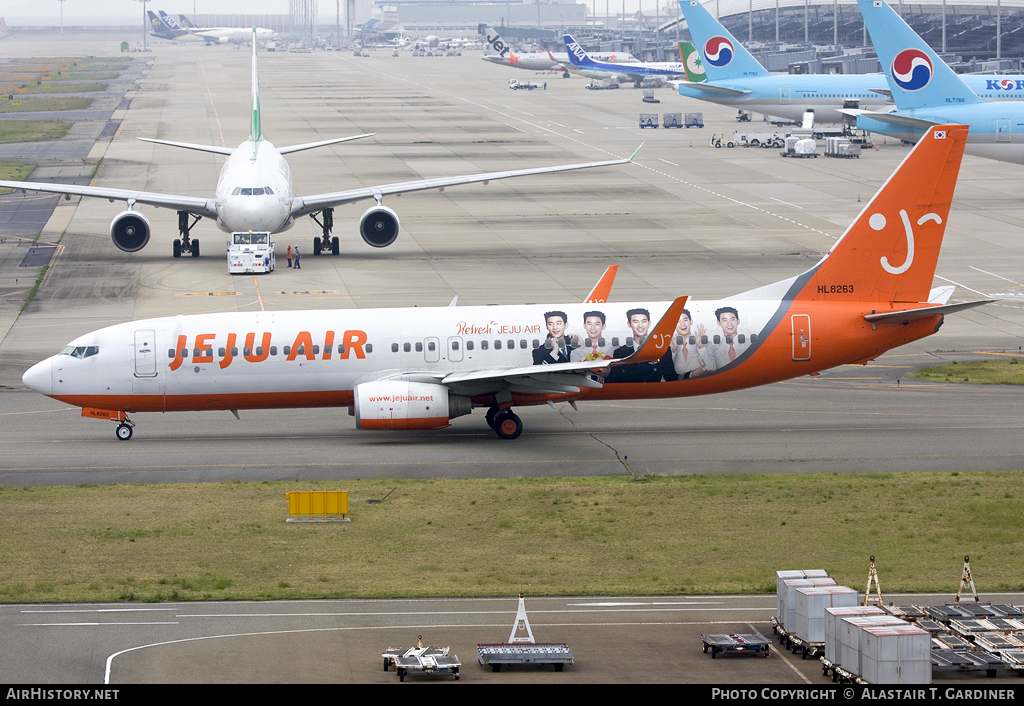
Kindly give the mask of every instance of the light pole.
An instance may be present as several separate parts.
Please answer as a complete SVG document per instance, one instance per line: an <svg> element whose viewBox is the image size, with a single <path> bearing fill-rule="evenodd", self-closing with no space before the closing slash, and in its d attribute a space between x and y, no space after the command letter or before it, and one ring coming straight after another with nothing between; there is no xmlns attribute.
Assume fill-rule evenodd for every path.
<svg viewBox="0 0 1024 706"><path fill-rule="evenodd" d="M63 31L63 4L65 0L57 0L60 4L60 32L62 35Z"/></svg>
<svg viewBox="0 0 1024 706"><path fill-rule="evenodd" d="M143 6L143 52L147 51L146 50L146 45L147 23L147 19L146 5L149 0L139 0Z"/></svg>

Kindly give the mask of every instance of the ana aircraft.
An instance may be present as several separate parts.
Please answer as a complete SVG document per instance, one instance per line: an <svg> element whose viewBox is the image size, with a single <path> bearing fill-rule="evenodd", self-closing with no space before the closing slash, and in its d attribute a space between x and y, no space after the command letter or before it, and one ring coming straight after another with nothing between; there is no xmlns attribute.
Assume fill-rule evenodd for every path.
<svg viewBox="0 0 1024 706"><path fill-rule="evenodd" d="M170 195L127 189L32 182L2 181L0 187L127 201L128 209L116 215L111 223L110 232L113 244L124 252L137 252L148 244L151 234L150 222L134 208L139 204L177 210L180 238L174 241L173 255L179 258L183 252L198 258L200 251L198 239L190 237L190 230L203 218L213 219L224 232L282 232L292 227L296 219L308 215L321 227L323 236L314 239L313 254L339 253L339 238L331 237L334 207L369 199L377 202L360 217L359 231L364 241L373 247L382 248L392 244L399 235L400 225L397 214L382 203L385 196L478 182L488 183L493 180L627 163L625 159L410 181L307 196L293 196L290 169L283 155L371 136L372 133L277 148L263 137L260 113L255 33L253 29L250 136L235 149L222 147L144 138L137 139L158 144L226 155L213 198Z"/></svg>
<svg viewBox="0 0 1024 706"><path fill-rule="evenodd" d="M686 77L686 65L682 62L645 62L627 63L598 60L592 57L575 41L571 35L565 34L563 38L567 48L567 56L570 63L576 68L595 72L606 77L616 77L620 82L624 80L633 82L638 84L647 78L653 77L663 79Z"/></svg>
<svg viewBox="0 0 1024 706"><path fill-rule="evenodd" d="M892 136L911 142L918 141L933 125L953 121L968 125L970 129L966 152L976 156L1024 165L1024 102L1019 98L1024 92L1024 78L998 75L963 77L987 83L981 91L972 88L949 68L913 30L882 0L857 0L897 106L897 111L885 113L853 111L859 128ZM1016 96L1017 100L1006 100L1010 96ZM980 98L979 92L991 100Z"/></svg>
<svg viewBox="0 0 1024 706"><path fill-rule="evenodd" d="M177 29L171 27L168 23L151 11L147 11L152 30L150 34L155 37L174 40L183 37L190 37L189 32L179 26Z"/></svg>
<svg viewBox="0 0 1024 706"><path fill-rule="evenodd" d="M116 421L116 438L130 439L134 425L127 413L251 409L302 407L348 407L358 429L439 429L476 408L487 408L486 421L501 439L518 438L523 426L513 407L590 400L646 399L702 395L757 386L814 373L838 365L869 362L892 348L937 333L947 314L986 302L947 303L954 287L931 288L967 134L964 125L932 127L828 253L803 274L719 301L607 302L616 267L611 266L583 303L462 307L397 309L223 313L148 319L111 326L73 339L61 352L34 365L22 377L28 388L82 409L84 417Z"/></svg>
<svg viewBox="0 0 1024 706"><path fill-rule="evenodd" d="M203 39L208 43L220 44L225 42L246 43L251 39L254 31L258 40L263 41L272 39L277 36L277 32L264 28L247 28L225 27L203 28L197 26L184 15L178 15L181 21L181 26L162 11L159 11L160 16L171 28L180 28L193 35Z"/></svg>

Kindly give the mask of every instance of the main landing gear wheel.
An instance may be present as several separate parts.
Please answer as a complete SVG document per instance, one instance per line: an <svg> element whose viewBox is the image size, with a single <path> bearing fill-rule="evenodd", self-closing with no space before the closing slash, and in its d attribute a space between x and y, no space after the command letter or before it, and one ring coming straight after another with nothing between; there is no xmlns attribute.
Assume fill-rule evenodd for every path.
<svg viewBox="0 0 1024 706"><path fill-rule="evenodd" d="M200 244L198 238L191 240L190 246L191 256L194 258L198 258L200 255Z"/></svg>
<svg viewBox="0 0 1024 706"><path fill-rule="evenodd" d="M122 422L117 428L115 432L116 436L119 440L126 441L132 437L133 429L131 425Z"/></svg>
<svg viewBox="0 0 1024 706"><path fill-rule="evenodd" d="M498 437L502 439L512 440L517 438L521 435L523 427L521 419L513 412L509 409L505 409L495 416L493 428Z"/></svg>

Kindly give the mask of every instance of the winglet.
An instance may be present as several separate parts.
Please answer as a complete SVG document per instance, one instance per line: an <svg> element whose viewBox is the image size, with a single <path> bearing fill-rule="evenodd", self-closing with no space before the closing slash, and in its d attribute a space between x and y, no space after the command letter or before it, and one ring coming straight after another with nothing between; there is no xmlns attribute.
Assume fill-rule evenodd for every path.
<svg viewBox="0 0 1024 706"><path fill-rule="evenodd" d="M607 268L605 272L584 301L585 304L594 303L604 303L608 301L609 294L618 270L618 265L612 265Z"/></svg>
<svg viewBox="0 0 1024 706"><path fill-rule="evenodd" d="M638 147L630 157L629 160L631 163L635 157L638 153L645 143L645 141L638 146Z"/></svg>
<svg viewBox="0 0 1024 706"><path fill-rule="evenodd" d="M621 362L630 364L648 362L656 362L661 359L668 350L678 322L687 301L688 296L683 296L676 299L650 333L638 351Z"/></svg>

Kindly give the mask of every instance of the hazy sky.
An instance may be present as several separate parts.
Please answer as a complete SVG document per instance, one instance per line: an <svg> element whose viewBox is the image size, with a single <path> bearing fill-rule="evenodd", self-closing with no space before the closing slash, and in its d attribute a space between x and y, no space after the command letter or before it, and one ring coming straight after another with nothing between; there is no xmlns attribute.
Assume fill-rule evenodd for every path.
<svg viewBox="0 0 1024 706"><path fill-rule="evenodd" d="M138 0L64 0L63 7L65 25L100 24L118 24L129 25L142 22L142 3ZM200 14L288 14L289 0L186 0L152 0L145 5L148 10L160 9L172 15L182 13L190 15L195 11ZM10 24L59 24L61 3L56 0L0 0L0 14ZM655 0L625 0L626 12L634 12L641 6L645 14L655 16ZM318 0L318 12L323 22L334 22L336 0ZM608 0L607 5L613 14L622 11L623 0ZM606 0L597 0L597 13L604 15ZM592 9L594 0L577 0ZM661 7L670 4L665 0L658 0Z"/></svg>

